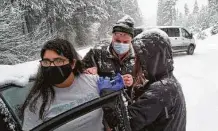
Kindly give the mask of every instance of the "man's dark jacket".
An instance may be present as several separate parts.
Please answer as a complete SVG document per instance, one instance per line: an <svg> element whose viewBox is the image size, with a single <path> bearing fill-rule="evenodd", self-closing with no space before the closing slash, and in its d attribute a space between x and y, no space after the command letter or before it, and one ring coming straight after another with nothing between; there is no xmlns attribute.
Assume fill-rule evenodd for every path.
<svg viewBox="0 0 218 131"><path fill-rule="evenodd" d="M117 56L113 53L112 54L113 50L111 43L107 41L104 41L104 43L100 45L97 48L97 46L93 49L90 50L83 59L83 61L85 64L85 68L96 67L98 68L98 74L101 76L109 76L114 75L117 73L119 73L123 75L126 74L132 74L135 62L135 55L132 45L129 52L122 61L119 60Z"/></svg>

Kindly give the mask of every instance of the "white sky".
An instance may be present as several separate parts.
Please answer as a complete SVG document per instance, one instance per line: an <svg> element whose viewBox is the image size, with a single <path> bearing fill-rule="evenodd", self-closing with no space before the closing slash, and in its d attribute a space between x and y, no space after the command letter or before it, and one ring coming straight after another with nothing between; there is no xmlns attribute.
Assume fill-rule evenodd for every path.
<svg viewBox="0 0 218 131"><path fill-rule="evenodd" d="M154 25L156 24L156 20L157 8L158 0L138 0L138 3L144 17L144 20L147 25ZM192 11L195 1L196 0L178 0L177 2L177 6L176 6L179 10L180 12L184 12L184 4L187 3L189 7L190 11ZM206 5L208 0L197 0L199 5L200 8L201 6L202 5Z"/></svg>

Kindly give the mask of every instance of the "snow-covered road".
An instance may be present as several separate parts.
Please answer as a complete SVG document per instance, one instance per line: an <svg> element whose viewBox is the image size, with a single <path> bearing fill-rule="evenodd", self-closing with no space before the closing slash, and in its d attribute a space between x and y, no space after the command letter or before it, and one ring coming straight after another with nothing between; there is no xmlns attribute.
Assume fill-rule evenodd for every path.
<svg viewBox="0 0 218 131"><path fill-rule="evenodd" d="M196 51L194 55L190 56L183 54L178 54L174 56L175 70L174 74L178 79L182 85L186 100L187 106L187 131L218 131L217 121L218 117L218 101L217 103L218 97L218 58L217 60L218 54L218 35L212 36L203 41L198 41Z"/></svg>

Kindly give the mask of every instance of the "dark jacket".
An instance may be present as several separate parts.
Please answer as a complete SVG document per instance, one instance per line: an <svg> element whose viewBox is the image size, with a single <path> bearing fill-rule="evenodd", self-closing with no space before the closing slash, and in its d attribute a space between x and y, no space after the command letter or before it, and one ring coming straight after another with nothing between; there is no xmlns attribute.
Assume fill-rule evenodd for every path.
<svg viewBox="0 0 218 131"><path fill-rule="evenodd" d="M111 44L109 42L105 41L104 45L97 48L91 49L86 55L83 59L83 61L85 64L85 68L96 67L98 68L98 74L101 76L109 76L117 73L126 74L132 74L133 72L133 68L135 63L134 58L135 60L135 54L133 48L131 48L128 55L124 58L122 62L120 62L120 61L112 52L113 49Z"/></svg>
<svg viewBox="0 0 218 131"><path fill-rule="evenodd" d="M172 52L169 39L167 35L163 32L159 30L150 30L152 31L145 32L139 35L134 39L133 46L135 50L136 55L136 59L140 61L141 68L145 74L144 74L149 81L147 85L134 91L137 92L139 89L141 93L136 101L128 106L128 111L130 118L130 123L132 131L186 131L186 108L185 101L181 86L174 76L173 73L173 63ZM109 124L115 121L116 117L109 109L116 111L115 104L111 104L110 107L103 108L106 114L106 118Z"/></svg>
<svg viewBox="0 0 218 131"><path fill-rule="evenodd" d="M181 86L174 76L173 73L173 63L172 52L169 39L166 34L159 30L149 30L151 31L144 32L135 38L134 43L134 49L136 50L136 54L141 64L143 70L147 72L147 74L145 74L150 82L145 88L144 86L144 92L139 98L136 102L128 106L129 114L131 118L130 120L131 126L133 131L186 131L186 110L185 101Z"/></svg>

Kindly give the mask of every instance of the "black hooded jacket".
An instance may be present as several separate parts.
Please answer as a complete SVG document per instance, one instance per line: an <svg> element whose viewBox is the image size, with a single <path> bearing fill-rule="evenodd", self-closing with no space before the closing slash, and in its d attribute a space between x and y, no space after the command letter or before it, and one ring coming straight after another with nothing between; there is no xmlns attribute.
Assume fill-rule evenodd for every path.
<svg viewBox="0 0 218 131"><path fill-rule="evenodd" d="M139 59L143 71L147 72L147 77L150 83L144 88L144 92L139 98L136 102L128 106L129 114L131 118L130 123L133 131L186 131L186 110L185 101L181 86L174 76L173 73L173 63L172 52L169 39L167 35L162 31L158 29L154 29L143 32L134 39L134 48L136 51L137 58Z"/></svg>
<svg viewBox="0 0 218 131"><path fill-rule="evenodd" d="M145 75L150 82L144 87L139 88L142 92L136 101L132 104L128 105L128 110L130 118L130 124L133 131L186 131L186 108L185 101L181 86L174 76L173 73L173 63L172 52L169 39L167 35L162 31L157 29L146 31L140 34L134 39L133 46L135 50L136 55L136 59L140 61L143 72L147 72ZM105 113L109 113L106 118L109 123L115 121L116 117L106 110Z"/></svg>

